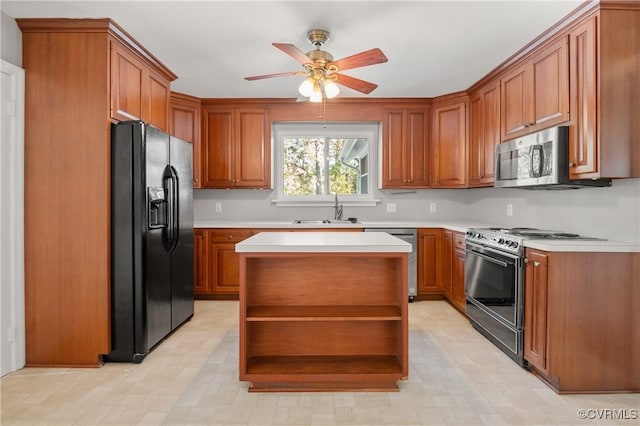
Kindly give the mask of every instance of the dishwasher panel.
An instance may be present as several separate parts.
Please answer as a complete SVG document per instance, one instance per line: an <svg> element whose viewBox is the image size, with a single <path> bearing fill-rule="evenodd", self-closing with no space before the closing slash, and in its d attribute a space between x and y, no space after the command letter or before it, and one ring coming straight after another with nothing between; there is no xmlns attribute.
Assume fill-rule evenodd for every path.
<svg viewBox="0 0 640 426"><path fill-rule="evenodd" d="M384 232L401 239L411 244L412 249L408 257L408 290L409 302L413 301L417 295L417 247L418 243L417 232L416 228L365 228L363 232Z"/></svg>

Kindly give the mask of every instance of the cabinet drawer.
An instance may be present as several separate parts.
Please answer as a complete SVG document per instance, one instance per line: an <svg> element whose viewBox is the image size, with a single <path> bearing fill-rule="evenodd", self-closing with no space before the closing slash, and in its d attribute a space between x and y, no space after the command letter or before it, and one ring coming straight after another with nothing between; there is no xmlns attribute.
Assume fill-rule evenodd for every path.
<svg viewBox="0 0 640 426"><path fill-rule="evenodd" d="M454 232L454 248L458 250L465 250L465 234L456 232L455 234Z"/></svg>
<svg viewBox="0 0 640 426"><path fill-rule="evenodd" d="M213 242L240 242L254 234L253 230L239 229L220 229L211 231L210 236Z"/></svg>

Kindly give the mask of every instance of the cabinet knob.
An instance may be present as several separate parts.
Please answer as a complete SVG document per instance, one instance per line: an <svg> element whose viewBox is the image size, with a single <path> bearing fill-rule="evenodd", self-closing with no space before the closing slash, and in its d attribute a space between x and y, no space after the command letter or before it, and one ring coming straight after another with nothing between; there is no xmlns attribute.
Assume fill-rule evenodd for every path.
<svg viewBox="0 0 640 426"><path fill-rule="evenodd" d="M568 166L572 168L577 166L576 165L574 162L573 162L569 162Z"/></svg>

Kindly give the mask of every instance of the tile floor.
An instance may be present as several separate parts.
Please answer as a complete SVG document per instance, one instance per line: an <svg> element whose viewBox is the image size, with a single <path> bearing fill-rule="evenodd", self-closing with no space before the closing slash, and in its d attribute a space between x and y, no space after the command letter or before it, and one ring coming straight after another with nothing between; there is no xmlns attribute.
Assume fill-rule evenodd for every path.
<svg viewBox="0 0 640 426"><path fill-rule="evenodd" d="M194 318L154 350L142 364L108 364L98 369L24 369L1 378L1 425L364 425L552 425L599 424L640 425L640 420L631 418L640 408L640 394L563 396L556 394L536 378L515 364L473 329L465 318L444 301L426 301L410 303L410 379L400 383L400 392L362 393L247 393L248 384L238 381L238 303L233 301L196 301ZM579 409L586 409L593 420L581 420L577 414Z"/></svg>

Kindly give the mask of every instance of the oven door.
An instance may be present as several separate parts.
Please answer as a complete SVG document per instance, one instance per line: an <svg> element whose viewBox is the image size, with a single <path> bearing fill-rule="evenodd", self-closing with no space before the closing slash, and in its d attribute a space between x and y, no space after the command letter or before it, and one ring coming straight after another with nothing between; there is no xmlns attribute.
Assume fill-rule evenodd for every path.
<svg viewBox="0 0 640 426"><path fill-rule="evenodd" d="M523 293L522 258L472 243L467 242L466 249L465 272L465 292L468 300L475 305L485 310L487 314L515 329L522 329Z"/></svg>

